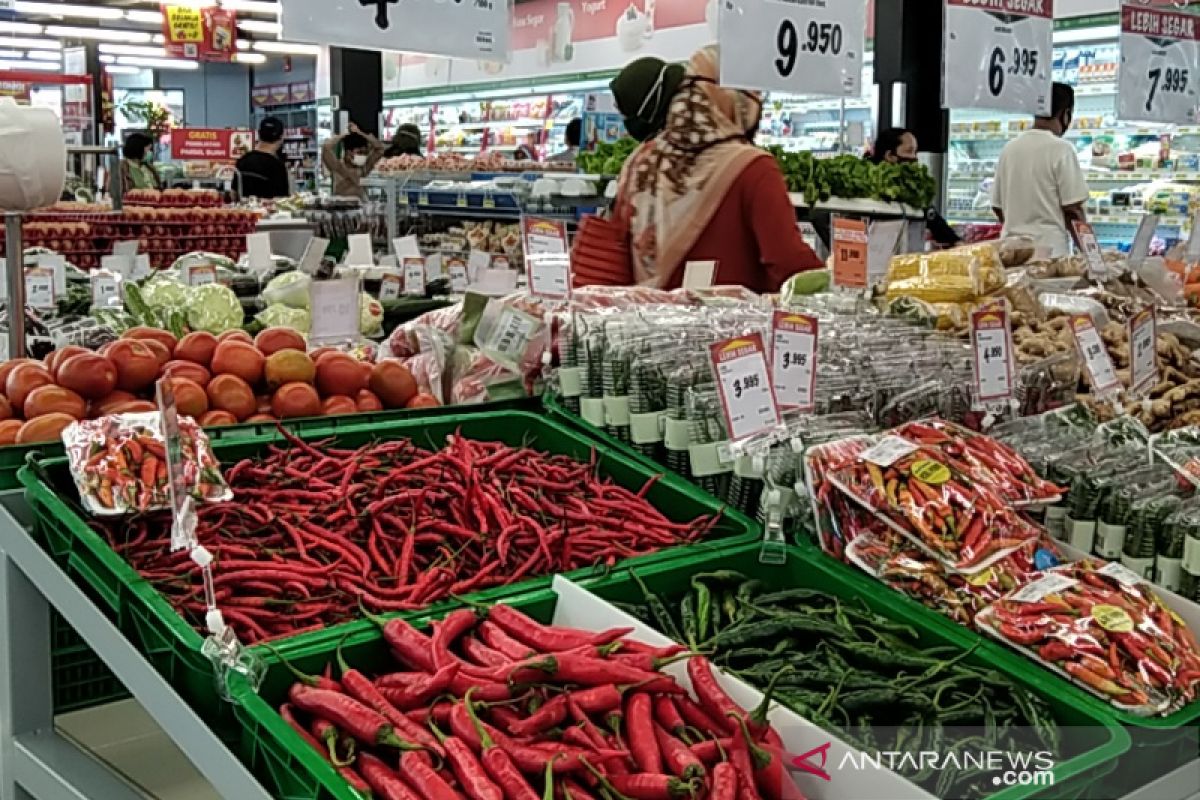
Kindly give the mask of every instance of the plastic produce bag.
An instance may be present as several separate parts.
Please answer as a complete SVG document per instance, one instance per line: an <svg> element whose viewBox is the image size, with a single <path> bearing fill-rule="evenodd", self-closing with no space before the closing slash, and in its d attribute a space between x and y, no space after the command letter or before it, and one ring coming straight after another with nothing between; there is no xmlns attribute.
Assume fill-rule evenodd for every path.
<svg viewBox="0 0 1200 800"><path fill-rule="evenodd" d="M989 242L927 253L907 254L893 257L889 264L887 280L887 298L909 296L932 303L965 303L996 291L1005 285L1004 267L994 247Z"/></svg>
<svg viewBox="0 0 1200 800"><path fill-rule="evenodd" d="M64 430L62 436L72 475L85 508L95 515L119 515L170 508L170 500L165 453L166 445L158 411L108 416L75 422ZM180 416L179 422L182 465L185 484L193 497L202 501L222 501L232 499L232 494L222 475L206 434L190 417Z"/></svg>

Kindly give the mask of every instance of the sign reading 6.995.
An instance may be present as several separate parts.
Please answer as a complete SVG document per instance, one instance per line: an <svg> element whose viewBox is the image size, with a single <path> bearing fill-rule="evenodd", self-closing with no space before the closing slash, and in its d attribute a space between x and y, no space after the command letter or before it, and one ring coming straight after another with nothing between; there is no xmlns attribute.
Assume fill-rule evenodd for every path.
<svg viewBox="0 0 1200 800"><path fill-rule="evenodd" d="M720 0L719 41L721 45L720 81L722 85L751 89L838 95L855 95L861 93L862 57L865 40L866 0Z"/></svg>
<svg viewBox="0 0 1200 800"><path fill-rule="evenodd" d="M991 108L1031 114L1048 113L1050 100L1052 52L1053 0L945 0L943 105L947 108Z"/></svg>

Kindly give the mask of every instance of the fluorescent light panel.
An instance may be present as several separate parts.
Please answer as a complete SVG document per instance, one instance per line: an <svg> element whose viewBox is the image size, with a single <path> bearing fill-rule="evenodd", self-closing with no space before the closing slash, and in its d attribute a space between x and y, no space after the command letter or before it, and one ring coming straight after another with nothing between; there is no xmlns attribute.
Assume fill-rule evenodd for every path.
<svg viewBox="0 0 1200 800"><path fill-rule="evenodd" d="M11 33L40 35L43 31L43 26L39 24L23 22L4 21L0 21L0 32Z"/></svg>
<svg viewBox="0 0 1200 800"><path fill-rule="evenodd" d="M79 5L42 2L27 2L19 0L15 4L14 8L18 13L68 18L101 19L121 19L125 14L121 9L98 5Z"/></svg>
<svg viewBox="0 0 1200 800"><path fill-rule="evenodd" d="M24 57L24 52L19 50L6 50L0 49L0 60L23 59Z"/></svg>
<svg viewBox="0 0 1200 800"><path fill-rule="evenodd" d="M252 46L255 51L269 53L277 53L295 55L318 55L322 49L317 45L295 43L279 41L255 41Z"/></svg>
<svg viewBox="0 0 1200 800"><path fill-rule="evenodd" d="M227 9L242 13L252 13L279 16L281 9L281 5L276 2L264 2L261 0L220 0L220 6Z"/></svg>
<svg viewBox="0 0 1200 800"><path fill-rule="evenodd" d="M30 50L26 52L26 59L42 61L50 61L57 62L61 61L61 53L54 51L48 51Z"/></svg>
<svg viewBox="0 0 1200 800"><path fill-rule="evenodd" d="M277 36L281 33L282 27L281 23L261 20L238 20L237 27L248 32L274 34Z"/></svg>
<svg viewBox="0 0 1200 800"><path fill-rule="evenodd" d="M117 58L117 64L146 67L157 69L163 69L189 71L197 70L200 66L199 62L179 59L155 58L127 56L121 56Z"/></svg>
<svg viewBox="0 0 1200 800"><path fill-rule="evenodd" d="M8 61L0 61L0 69L6 70L27 71L41 71L58 72L61 68L59 65L42 61L30 61L22 60L18 61L10 60Z"/></svg>
<svg viewBox="0 0 1200 800"><path fill-rule="evenodd" d="M46 31L47 35L63 38L75 38L105 41L141 43L151 41L151 34L146 32L67 26L47 26Z"/></svg>
<svg viewBox="0 0 1200 800"><path fill-rule="evenodd" d="M39 39L23 37L0 37L0 46L6 47L54 50L61 50L62 46L61 42L53 39Z"/></svg>
<svg viewBox="0 0 1200 800"><path fill-rule="evenodd" d="M168 56L165 48L145 45L129 45L123 44L101 43L98 47L99 52L108 54L142 56L164 58Z"/></svg>
<svg viewBox="0 0 1200 800"><path fill-rule="evenodd" d="M259 53L236 53L233 60L237 63L250 64L263 64L268 60L266 55Z"/></svg>
<svg viewBox="0 0 1200 800"><path fill-rule="evenodd" d="M163 17L162 13L158 11L140 10L129 10L125 12L125 18L133 22L158 25L162 25Z"/></svg>
<svg viewBox="0 0 1200 800"><path fill-rule="evenodd" d="M110 64L104 67L104 71L110 74L117 74L134 75L138 74L142 71L139 67Z"/></svg>

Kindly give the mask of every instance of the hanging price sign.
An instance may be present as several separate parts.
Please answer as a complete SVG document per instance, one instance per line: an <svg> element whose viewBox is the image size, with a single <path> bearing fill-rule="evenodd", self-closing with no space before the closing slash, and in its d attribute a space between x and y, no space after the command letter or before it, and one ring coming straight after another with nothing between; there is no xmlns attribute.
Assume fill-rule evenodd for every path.
<svg viewBox="0 0 1200 800"><path fill-rule="evenodd" d="M551 300L564 300L569 297L571 285L570 260L567 255L537 255L527 257L526 262L528 274L529 291L532 295Z"/></svg>
<svg viewBox="0 0 1200 800"><path fill-rule="evenodd" d="M811 316L777 310L773 313L772 330L772 382L775 395L780 408L811 412L815 406L814 395L817 360L818 320Z"/></svg>
<svg viewBox="0 0 1200 800"><path fill-rule="evenodd" d="M867 12L865 0L719 0L720 82L723 86L794 93L860 96Z"/></svg>
<svg viewBox="0 0 1200 800"><path fill-rule="evenodd" d="M710 356L730 441L734 442L780 427L780 417L767 366L766 353L761 334L757 333L710 344Z"/></svg>
<svg viewBox="0 0 1200 800"><path fill-rule="evenodd" d="M409 257L403 259L403 294L411 296L424 296L426 292L426 270L425 259L421 257Z"/></svg>
<svg viewBox="0 0 1200 800"><path fill-rule="evenodd" d="M310 325L310 342L354 341L359 335L360 308L359 283L358 278L345 278L336 280L314 281L310 287L311 320Z"/></svg>
<svg viewBox="0 0 1200 800"><path fill-rule="evenodd" d="M1199 118L1200 102L1197 93L1197 84L1200 80L1200 42L1196 16L1173 9L1150 8L1141 3L1126 3L1121 6L1120 64L1118 88L1118 118L1124 120L1141 120L1170 123L1195 124Z"/></svg>
<svg viewBox="0 0 1200 800"><path fill-rule="evenodd" d="M1015 394L1014 379L1015 371L1011 338L1011 329L1008 311L1004 308L988 307L971 313L971 331L974 360L974 374L976 386L976 396L981 404L1007 402Z"/></svg>
<svg viewBox="0 0 1200 800"><path fill-rule="evenodd" d="M1102 252L1093 228L1088 223L1075 220L1072 223L1078 243L1086 258L1088 275L1094 279L1099 279L1105 276L1107 271L1104 261Z"/></svg>
<svg viewBox="0 0 1200 800"><path fill-rule="evenodd" d="M1159 365L1156 345L1157 339L1157 324L1155 307L1151 305L1146 307L1131 317L1128 323L1131 354L1130 363L1130 380L1132 393L1138 396L1144 396L1159 380Z"/></svg>
<svg viewBox="0 0 1200 800"><path fill-rule="evenodd" d="M945 0L943 43L943 108L986 108L1033 114L1049 114L1051 101L1052 67L1053 0Z"/></svg>
<svg viewBox="0 0 1200 800"><path fill-rule="evenodd" d="M832 224L832 239L834 263L833 272L833 285L843 288L858 289L867 289L868 245L867 221L842 217L834 217Z"/></svg>
<svg viewBox="0 0 1200 800"><path fill-rule="evenodd" d="M1094 395L1103 396L1119 389L1120 385L1113 364L1094 323L1089 315L1082 314L1071 317L1071 325L1078 350L1086 368Z"/></svg>

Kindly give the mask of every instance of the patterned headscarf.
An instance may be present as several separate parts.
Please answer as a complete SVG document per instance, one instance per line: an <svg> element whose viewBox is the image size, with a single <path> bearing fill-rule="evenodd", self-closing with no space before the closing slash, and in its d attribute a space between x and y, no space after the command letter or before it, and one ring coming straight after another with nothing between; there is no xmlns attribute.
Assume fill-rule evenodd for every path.
<svg viewBox="0 0 1200 800"><path fill-rule="evenodd" d="M706 229L734 181L753 160L769 155L749 142L748 135L757 127L761 114L760 94L717 86L719 51L715 44L697 51L689 62L687 74L670 106L666 127L659 137L643 145L626 163L619 178L619 197L623 198L629 218L634 280L639 284L661 287L667 285L702 232Z"/></svg>

